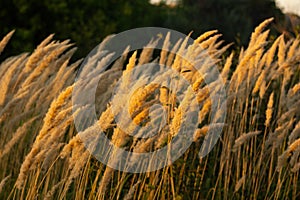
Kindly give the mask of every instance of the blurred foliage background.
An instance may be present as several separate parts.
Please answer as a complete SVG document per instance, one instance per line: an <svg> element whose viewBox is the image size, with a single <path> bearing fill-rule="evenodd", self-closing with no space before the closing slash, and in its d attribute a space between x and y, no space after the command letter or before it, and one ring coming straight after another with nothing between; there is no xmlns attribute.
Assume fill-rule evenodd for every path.
<svg viewBox="0 0 300 200"><path fill-rule="evenodd" d="M178 5L167 5L163 2L159 4L153 5L147 0L128 0L124 1L116 0L46 0L42 1L32 0L0 0L0 37L2 37L14 28L16 31L14 38L9 44L2 58L25 51L33 51L34 47L50 34L55 33L55 39L70 39L79 47L74 59L84 57L105 37L110 34L119 32L138 27L151 26L170 28L186 34L193 31L192 37L195 38L202 32L213 29L217 29L223 34L223 38L228 42L234 42L243 45L247 43L253 28L266 18L275 17L275 21L281 20L283 15L275 5L274 0L181 0ZM273 34L277 34L275 30Z"/></svg>

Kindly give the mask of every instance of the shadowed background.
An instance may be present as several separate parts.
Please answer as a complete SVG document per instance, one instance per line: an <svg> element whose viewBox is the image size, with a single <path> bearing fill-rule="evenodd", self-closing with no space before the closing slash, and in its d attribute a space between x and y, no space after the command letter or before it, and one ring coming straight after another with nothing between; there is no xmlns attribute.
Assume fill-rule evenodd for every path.
<svg viewBox="0 0 300 200"><path fill-rule="evenodd" d="M35 0L1 0L0 17L0 36L3 36L13 29L17 30L13 39L10 43L1 59L10 55L14 55L24 51L32 51L34 47L50 34L55 33L55 38L63 40L69 38L79 47L75 55L74 59L84 57L109 34L116 33L137 27L152 26L170 28L185 34L193 31L192 37L194 38L205 31L213 29L217 29L224 35L224 39L228 42L235 42L242 45L246 45L254 27L258 25L264 19L274 16L278 22L282 17L282 13L276 6L274 0L183 0L179 1L175 4L168 1L161 1L160 3L152 4L147 0L141 0L137 1L133 0L122 1L112 0L70 0L66 1L54 0L37 1Z"/></svg>

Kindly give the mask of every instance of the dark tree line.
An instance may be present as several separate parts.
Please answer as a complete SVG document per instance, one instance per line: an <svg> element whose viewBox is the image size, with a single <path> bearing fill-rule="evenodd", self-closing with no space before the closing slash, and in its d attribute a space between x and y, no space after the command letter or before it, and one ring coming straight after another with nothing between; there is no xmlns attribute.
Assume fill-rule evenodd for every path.
<svg viewBox="0 0 300 200"><path fill-rule="evenodd" d="M115 0L68 0L64 1L58 0L46 0L42 1L32 0L0 0L0 35L4 35L13 29L17 29L15 35L8 47L6 54L17 54L23 51L30 51L46 37L52 33L56 34L56 39L66 39L70 38L79 48L75 57L83 57L106 36L112 33L116 33L133 28L147 26L157 26L175 29L186 34L192 31L195 37L205 31L212 29L217 29L224 34L224 39L230 42L240 42L242 45L246 43L254 27L260 23L263 19L273 16L281 17L280 11L275 7L275 3L271 0L182 0L177 7L171 7L163 4L159 5L152 5L146 0L129 0L125 1Z"/></svg>
<svg viewBox="0 0 300 200"><path fill-rule="evenodd" d="M242 45L247 44L252 31L259 24L266 18L275 17L275 21L279 22L282 20L283 16L280 10L276 6L274 0L181 0L181 6L174 10L170 19L172 19L172 25L177 29L184 29L185 31L192 30L198 35L205 31L213 29L218 29L223 35L226 41L233 42L238 42ZM178 21L177 20L177 16L185 16Z"/></svg>

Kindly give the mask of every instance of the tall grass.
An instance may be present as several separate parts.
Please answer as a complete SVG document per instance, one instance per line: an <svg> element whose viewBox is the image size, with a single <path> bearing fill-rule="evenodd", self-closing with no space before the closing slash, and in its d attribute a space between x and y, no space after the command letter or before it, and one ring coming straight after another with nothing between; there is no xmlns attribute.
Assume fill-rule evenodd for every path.
<svg viewBox="0 0 300 200"><path fill-rule="evenodd" d="M282 35L274 41L269 40L269 31L266 27L271 23L272 18L261 23L253 32L248 46L239 52L228 53L228 46L224 46L217 31L210 31L200 36L193 45L188 45L186 40L170 45L170 34L164 37L164 47L181 53L199 65L197 69L180 56L162 50L158 58L153 50L159 39L153 41L140 52L130 54L128 48L124 53L101 78L99 83L94 79L87 83L74 83L75 75L81 60L74 63L68 63L75 50L68 41L54 41L52 35L45 39L32 54L27 53L7 58L0 66L0 160L0 199L299 199L300 139L300 86L300 51L299 38L287 40ZM150 152L167 145L178 132L185 111L188 106L186 101L192 93L196 95L200 107L198 125L193 137L193 144L176 162L157 171L137 174L132 174L112 169L96 160L85 147L82 139L98 141L94 138L99 125L115 145L134 152ZM129 112L133 122L124 122L129 130L134 131L134 124L145 125L149 124L149 115L155 123L156 111L149 108L159 102L167 111L166 126L152 138L136 139L120 128L114 118L121 110L113 110L110 100L118 80L126 76L120 87L126 90L126 84L131 81L128 72L139 65L150 62L164 64L179 72L192 86L192 90L184 92L183 102L178 102L178 97L167 88L156 84L143 85L137 89L129 100ZM97 83L96 104L99 120L91 125L90 119L81 119L83 124L89 125L79 136L74 125L74 116L83 110L88 110L91 105L72 105L72 95L81 95L73 92L77 85L88 88ZM225 113L212 114L212 103L209 94L216 94L220 90L212 71L213 64L219 68L227 93L227 101L225 105L221 101L218 108L226 105L227 111L225 125L220 124L220 119ZM223 126L221 137L212 151L204 158L198 158L200 146L209 130L213 131ZM106 64L111 55L99 50L98 55L104 55L101 61L93 59L88 60L86 71L81 73L88 77ZM0 53L12 35L10 32L0 43ZM118 159L112 154L110 161ZM135 163L134 156L129 161Z"/></svg>

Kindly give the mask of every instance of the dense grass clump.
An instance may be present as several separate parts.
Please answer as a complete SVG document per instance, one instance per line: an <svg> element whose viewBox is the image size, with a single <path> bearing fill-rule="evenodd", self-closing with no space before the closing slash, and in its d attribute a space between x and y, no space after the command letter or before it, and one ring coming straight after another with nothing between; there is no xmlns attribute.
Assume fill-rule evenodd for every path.
<svg viewBox="0 0 300 200"><path fill-rule="evenodd" d="M269 40L269 30L265 29L272 20L269 19L260 24L252 34L248 47L238 52L227 53L230 45L224 46L217 31L210 31L203 34L191 45L187 45L187 39L174 44L170 44L170 35L155 38L141 51L132 53L128 50L106 70L99 83L91 81L82 86L88 88L93 84L98 84L95 105L100 119L79 134L85 138L93 137L99 124L114 145L139 153L154 151L168 144L178 133L188 101L179 101L174 92L157 84L142 85L133 94L129 100L128 112L133 120L126 125L130 131L131 123L146 126L150 123L149 116L155 121L155 111L150 107L158 103L167 110L166 125L152 137L139 139L133 137L119 127L114 118L121 110L113 110L110 100L114 95L114 88L122 77L126 77L119 87L126 89L126 84L132 80L126 74L134 68L146 63L157 63L168 66L175 70L187 80L191 87L183 93L183 99L188 99L191 94L195 95L200 106L198 121L198 127L193 136L193 145L173 164L153 172L132 174L112 169L96 160L86 148L74 125L74 117L81 111L88 110L91 105L72 105L72 95L78 95L74 88L84 83L74 80L81 60L74 63L68 63L76 48L67 41L54 41L52 35L45 39L32 54L26 53L11 57L2 62L0 68L0 199L299 199L300 138L300 38L287 40L282 35L273 41ZM211 94L218 94L220 88L211 66L217 66L226 91L227 101L218 103L218 108L226 107L227 113L218 112L212 115L212 105ZM213 131L223 127L221 137L210 153L204 159L198 156L200 146L209 131ZM86 64L87 68L84 75L88 77L105 64L111 55L99 48L97 53L104 55L101 60L89 59ZM201 63L196 70L190 62L177 55L162 50L157 57L154 51L157 41L164 39L164 49L171 48L195 63ZM1 53L12 35L10 32L0 43ZM82 119L82 124L90 124L89 119ZM226 114L225 124L220 118ZM111 161L119 158L111 155ZM134 163L134 157L129 160Z"/></svg>

